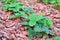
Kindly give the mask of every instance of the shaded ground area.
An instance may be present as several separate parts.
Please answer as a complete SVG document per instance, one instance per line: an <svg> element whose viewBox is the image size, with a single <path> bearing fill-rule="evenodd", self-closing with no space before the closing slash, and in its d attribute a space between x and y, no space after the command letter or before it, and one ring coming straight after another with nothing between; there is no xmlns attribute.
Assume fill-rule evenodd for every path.
<svg viewBox="0 0 60 40"><path fill-rule="evenodd" d="M2 39L5 40L29 40L27 36L28 35L28 31L24 28L25 27L21 25L20 22L25 20L21 19L19 19L9 20L9 15L10 17L11 12L5 12L0 9L0 37L4 38ZM44 15L50 19L53 20L54 24L53 23L54 27L52 30L54 30L55 34L54 36L59 35L60 37L60 11L51 7L53 5L45 5L41 3L37 3L33 1L29 2L28 2L24 0L20 1L26 4L25 5L29 6L34 8L35 12L39 15L43 12L43 16ZM41 39L42 38L37 38L33 40L45 40L43 39L47 37L47 36L43 38ZM0 4L1 6L1 1ZM1 8L1 7L0 6L0 8ZM52 40L53 40L53 39L52 38Z"/></svg>

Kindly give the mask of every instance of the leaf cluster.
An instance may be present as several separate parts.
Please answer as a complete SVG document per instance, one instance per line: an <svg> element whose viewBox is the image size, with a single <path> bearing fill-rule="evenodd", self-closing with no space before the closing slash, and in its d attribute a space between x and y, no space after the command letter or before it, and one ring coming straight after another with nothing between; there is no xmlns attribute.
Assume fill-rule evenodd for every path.
<svg viewBox="0 0 60 40"><path fill-rule="evenodd" d="M42 0L43 3L48 4L52 4L54 8L60 9L60 0Z"/></svg>
<svg viewBox="0 0 60 40"><path fill-rule="evenodd" d="M28 22L26 21L27 22L22 22L21 24L26 26L26 29L28 29L29 33L28 37L32 40L34 39L32 38L39 37L43 37L45 35L51 34L49 35L54 35L54 32L50 29L48 28L53 28L53 22L45 17L41 16L39 16L36 14L30 14L29 17L29 21Z"/></svg>
<svg viewBox="0 0 60 40"><path fill-rule="evenodd" d="M15 14L10 16L11 19L18 18L25 18L23 19L27 21L22 22L21 24L27 27L25 27L29 32L28 37L32 40L34 39L32 38L39 37L43 37L45 35L49 35L47 34L54 35L54 32L50 29L53 28L53 22L44 16L39 16L36 14L34 12L33 8L25 6L23 3L20 3L16 0L11 0L13 1L9 0L5 1L7 0L3 1L3 10L6 11L11 11Z"/></svg>
<svg viewBox="0 0 60 40"><path fill-rule="evenodd" d="M28 18L28 16L30 13L34 13L34 12L33 8L29 7L26 6L25 8L25 5L22 3L18 2L18 0L12 0L14 1L8 0L2 0L3 4L2 6L4 11L10 11L14 13L14 15L11 15L10 18L11 19L23 17L24 18Z"/></svg>

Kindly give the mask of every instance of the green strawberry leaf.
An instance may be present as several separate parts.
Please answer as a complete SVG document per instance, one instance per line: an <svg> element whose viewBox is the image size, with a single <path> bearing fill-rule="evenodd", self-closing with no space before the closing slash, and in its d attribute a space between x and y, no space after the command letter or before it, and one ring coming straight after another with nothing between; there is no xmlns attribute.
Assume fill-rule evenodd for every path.
<svg viewBox="0 0 60 40"><path fill-rule="evenodd" d="M37 32L41 32L41 29L38 25L34 27L34 31Z"/></svg>
<svg viewBox="0 0 60 40"><path fill-rule="evenodd" d="M53 28L53 22L51 20L47 20L46 22L46 26L47 26L51 28Z"/></svg>
<svg viewBox="0 0 60 40"><path fill-rule="evenodd" d="M25 12L21 11L20 10L21 17L26 18L24 19L28 18L27 14Z"/></svg>
<svg viewBox="0 0 60 40"><path fill-rule="evenodd" d="M31 20L30 22L29 20L29 25L32 26L33 26L37 23L33 20Z"/></svg>
<svg viewBox="0 0 60 40"><path fill-rule="evenodd" d="M26 13L27 12L33 13L34 11L34 9L30 7L26 7L23 9Z"/></svg>
<svg viewBox="0 0 60 40"><path fill-rule="evenodd" d="M16 18L20 18L21 16L21 14L17 13L15 13Z"/></svg>
<svg viewBox="0 0 60 40"><path fill-rule="evenodd" d="M32 20L36 21L37 19L37 15L35 14L30 14L30 15L29 19Z"/></svg>
<svg viewBox="0 0 60 40"><path fill-rule="evenodd" d="M28 25L28 22L21 22L22 25Z"/></svg>
<svg viewBox="0 0 60 40"><path fill-rule="evenodd" d="M60 36L57 36L53 39L56 40L60 40Z"/></svg>

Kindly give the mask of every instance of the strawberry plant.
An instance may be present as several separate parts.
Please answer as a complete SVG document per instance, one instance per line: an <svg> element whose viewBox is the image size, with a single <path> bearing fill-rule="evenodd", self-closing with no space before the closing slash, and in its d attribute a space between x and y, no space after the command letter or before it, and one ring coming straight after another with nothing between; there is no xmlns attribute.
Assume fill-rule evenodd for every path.
<svg viewBox="0 0 60 40"><path fill-rule="evenodd" d="M14 15L10 16L10 19L18 18L23 17L24 18L28 18L28 14L33 13L34 13L34 12L33 8L29 7L24 7L26 6L22 3L19 3L18 0L12 0L14 1L9 0L5 1L7 0L2 0L3 4L2 6L4 11L10 11L14 13Z"/></svg>
<svg viewBox="0 0 60 40"><path fill-rule="evenodd" d="M52 4L54 8L60 9L60 0L42 0L43 3L48 4Z"/></svg>
<svg viewBox="0 0 60 40"><path fill-rule="evenodd" d="M1 2L3 2L3 5L2 6L4 11L9 11L18 12L20 8L21 9L24 5L24 4L17 2L19 0L12 0L14 1L9 0L5 0Z"/></svg>
<svg viewBox="0 0 60 40"><path fill-rule="evenodd" d="M14 1L8 0L0 0L4 3L7 4L11 3L15 3L19 1L16 0L12 0Z"/></svg>
<svg viewBox="0 0 60 40"><path fill-rule="evenodd" d="M26 21L21 23L21 24L26 26L26 28L29 32L29 33L28 37L32 40L34 39L32 38L38 37L42 37L47 34L48 36L48 34L53 35L54 35L54 32L50 29L48 28L53 28L53 24L51 20L50 20L45 17L36 15L37 14L30 14L29 17L29 21L28 22Z"/></svg>
<svg viewBox="0 0 60 40"><path fill-rule="evenodd" d="M3 5L1 6L3 6L3 10L7 12L8 11L10 11L14 13L15 14L10 16L10 18L14 19L15 18L23 18L25 21L21 23L23 25L27 27L25 27L29 32L28 37L32 40L36 37L43 37L45 35L49 35L47 34L54 35L54 32L50 29L53 28L53 22L44 16L39 16L36 14L34 12L33 8L25 6L23 3L20 3L16 0L11 0L13 1L9 0L6 1L6 0L5 1L1 0L3 1Z"/></svg>

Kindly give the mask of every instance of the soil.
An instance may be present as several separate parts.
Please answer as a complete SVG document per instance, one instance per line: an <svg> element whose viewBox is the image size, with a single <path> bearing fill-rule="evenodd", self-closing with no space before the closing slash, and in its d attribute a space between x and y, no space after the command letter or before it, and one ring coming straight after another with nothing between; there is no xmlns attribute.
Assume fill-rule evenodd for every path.
<svg viewBox="0 0 60 40"><path fill-rule="evenodd" d="M11 12L6 12L2 11L2 6L1 8L2 3L0 1L0 40L2 38L4 40L29 40L28 36L27 38L28 32L28 30L24 29L26 28L19 23L22 21L24 20L20 19L9 20L9 16L11 15ZM54 36L60 36L60 30L59 32L60 28L60 10L59 10L52 8L52 5L48 4L49 5L42 4L44 3L39 3L35 1L31 0L32 1L21 0L18 2L23 2L26 6L33 7L35 12L39 15L43 12L46 17L53 21L54 28L52 29L55 33L55 34L52 38L52 40L53 40ZM36 38L33 40L45 40L43 39L48 37L46 36L44 36L44 38Z"/></svg>

